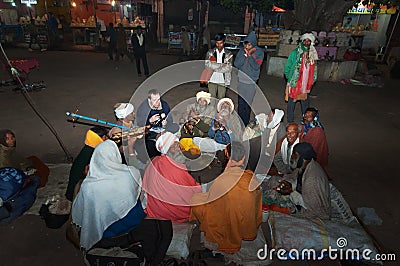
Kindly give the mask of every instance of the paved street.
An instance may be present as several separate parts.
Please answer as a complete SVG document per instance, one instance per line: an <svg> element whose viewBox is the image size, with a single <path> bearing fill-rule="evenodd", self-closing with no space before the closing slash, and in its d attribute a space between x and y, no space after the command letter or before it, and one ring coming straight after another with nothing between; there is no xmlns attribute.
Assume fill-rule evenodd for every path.
<svg viewBox="0 0 400 266"><path fill-rule="evenodd" d="M400 130L400 121L398 81L385 78L385 86L381 88L347 85L338 83L318 82L314 91L319 96L311 101L311 105L320 109L320 120L324 125L330 149L329 166L334 185L338 187L354 211L359 207L373 207L383 220L383 225L366 227L387 252L396 252L399 258L400 245L398 240L400 236L400 209L397 205L400 201L398 189L400 184L400 175L397 167ZM106 53L82 52L63 52L51 51L30 53L22 49L6 49L7 55L12 58L37 57L40 63L40 69L31 71L30 81L44 80L48 86L45 90L30 93L30 96L40 111L54 127L71 155L76 156L82 147L87 126L67 122L66 111L74 111L79 108L79 114L114 122L113 105L118 102L129 100L136 89L145 77L137 78L135 65L125 58L121 62L108 61ZM64 228L57 230L47 229L38 216L27 215L20 218L10 225L0 226L0 233L2 240L0 247L0 265L79 265L82 261L79 251L75 250L65 239ZM16 134L19 153L27 156L35 154L46 162L56 163L65 162L66 157L55 138L30 107L21 93L12 92L12 87L0 87L1 128L11 128ZM286 105L283 100L284 86L284 79L267 76L264 64L259 84L271 106L286 110ZM156 52L147 54L151 73L180 61L179 57ZM172 106L189 97L194 97L193 85L169 93L165 98ZM300 120L300 105L296 109L296 118ZM2 80L8 78L4 69L0 75Z"/></svg>

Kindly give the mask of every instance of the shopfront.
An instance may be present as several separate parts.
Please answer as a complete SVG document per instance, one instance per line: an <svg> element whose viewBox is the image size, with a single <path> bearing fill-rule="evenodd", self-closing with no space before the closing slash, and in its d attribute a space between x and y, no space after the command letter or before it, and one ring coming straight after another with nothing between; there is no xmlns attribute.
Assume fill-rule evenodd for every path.
<svg viewBox="0 0 400 266"><path fill-rule="evenodd" d="M350 33L356 44L356 45L364 50L372 50L376 52L382 47L386 45L387 38L386 34L391 16L397 12L397 7L393 7L389 8L382 5L379 10L375 13L372 5L363 5L361 2L358 6L351 9L344 18L342 23L334 28L334 31Z"/></svg>
<svg viewBox="0 0 400 266"><path fill-rule="evenodd" d="M146 28L147 15L142 16L141 14L146 9L142 2L134 1L97 0L96 0L74 0L71 5L71 28L73 36L73 40L74 44L97 46L106 46L106 38L105 33L109 24L113 23L115 28L121 23L127 32L127 36L130 37L135 27L139 26ZM130 38L126 41L130 43Z"/></svg>

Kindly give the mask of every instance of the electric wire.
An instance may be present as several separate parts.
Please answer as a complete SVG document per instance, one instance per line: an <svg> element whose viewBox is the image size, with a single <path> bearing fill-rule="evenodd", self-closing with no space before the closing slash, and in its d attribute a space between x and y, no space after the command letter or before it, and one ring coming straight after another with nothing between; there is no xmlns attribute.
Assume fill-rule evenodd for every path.
<svg viewBox="0 0 400 266"><path fill-rule="evenodd" d="M11 68L11 72L14 78L16 78L21 86L21 92L27 102L36 114L48 128L53 135L54 135L56 139L66 156L66 158L68 162L72 162L73 157L72 157L55 129L52 125L47 119L39 110L34 101L30 96L28 91L27 90L25 85L20 78L19 73L11 64L9 59L5 51L4 50L3 46L0 41L0 47L9 67Z"/></svg>

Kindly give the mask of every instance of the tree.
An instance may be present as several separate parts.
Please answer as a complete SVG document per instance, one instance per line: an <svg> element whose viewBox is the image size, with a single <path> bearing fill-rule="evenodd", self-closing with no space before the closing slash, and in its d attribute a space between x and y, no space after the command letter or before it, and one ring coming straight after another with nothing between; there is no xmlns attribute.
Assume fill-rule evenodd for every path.
<svg viewBox="0 0 400 266"><path fill-rule="evenodd" d="M242 12L247 5L250 10L256 10L259 12L267 12L271 11L273 5L281 7L287 10L284 17L287 28L300 30L304 32L313 30L318 31L323 30L328 31L338 22L342 21L343 17L350 8L361 1L349 0L268 0L217 0L221 5L228 8L234 12ZM373 12L377 12L379 10L380 4L391 6L400 4L400 0L396 0L392 1L388 0L375 0L373 1L363 1L363 4L367 4L371 2L375 3L373 10Z"/></svg>

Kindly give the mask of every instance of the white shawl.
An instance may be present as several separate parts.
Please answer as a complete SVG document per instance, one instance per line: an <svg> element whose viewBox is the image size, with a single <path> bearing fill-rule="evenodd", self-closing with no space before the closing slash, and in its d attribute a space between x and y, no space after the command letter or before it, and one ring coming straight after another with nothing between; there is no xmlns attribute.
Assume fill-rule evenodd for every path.
<svg viewBox="0 0 400 266"><path fill-rule="evenodd" d="M140 194L142 183L139 171L135 168L122 164L121 156L117 146L112 140L106 140L98 145L95 150L91 159L88 174L84 180L80 189L73 203L72 212L72 221L81 228L80 243L82 247L88 250L102 238L104 232L109 226L127 215L128 213L136 204Z"/></svg>
<svg viewBox="0 0 400 266"><path fill-rule="evenodd" d="M287 153L287 149L289 144L287 140L287 138L285 138L282 143L280 152L281 151L283 162L287 165L289 165L290 160L290 156L288 159ZM296 140L290 148L290 155L292 154L294 146L298 143L299 143L299 138L296 139Z"/></svg>

